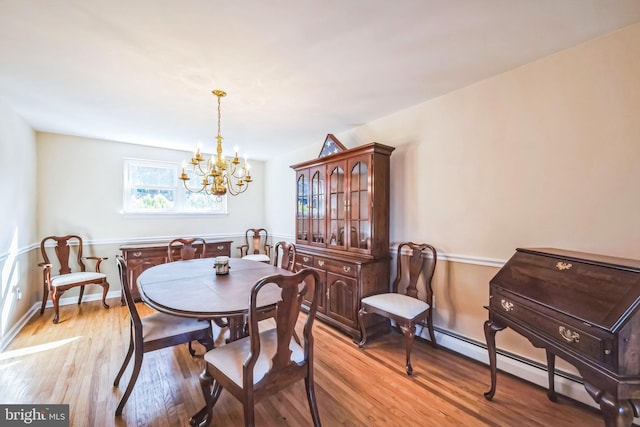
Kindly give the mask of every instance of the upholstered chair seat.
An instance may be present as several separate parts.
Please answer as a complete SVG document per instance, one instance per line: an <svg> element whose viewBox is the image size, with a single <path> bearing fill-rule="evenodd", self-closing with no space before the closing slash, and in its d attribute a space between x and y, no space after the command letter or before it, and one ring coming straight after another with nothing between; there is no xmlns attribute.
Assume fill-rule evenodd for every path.
<svg viewBox="0 0 640 427"><path fill-rule="evenodd" d="M387 293L385 294L374 295L362 299L362 303L372 307L375 307L390 314L404 318L412 319L417 316L428 310L430 306L425 302L403 294L395 294Z"/></svg>
<svg viewBox="0 0 640 427"><path fill-rule="evenodd" d="M92 281L97 280L106 279L106 275L102 273L90 272L72 272L74 273L65 274L51 277L51 286L55 287L62 286L74 283Z"/></svg>
<svg viewBox="0 0 640 427"><path fill-rule="evenodd" d="M210 351L205 354L205 361L218 367L219 370L239 387L243 387L243 363L246 355L250 353L251 348L251 344L250 340L238 340L215 349L215 351ZM271 368L271 361L276 352L277 346L277 330L274 324L272 328L260 333L260 342L261 350L253 370L253 383L254 385L260 382ZM299 363L304 363L304 349L292 339L290 343L289 348L292 352L290 357L292 362Z"/></svg>
<svg viewBox="0 0 640 427"><path fill-rule="evenodd" d="M242 258L242 259L254 261L269 263L271 261L269 257L270 256L268 256L264 254L250 254L243 257Z"/></svg>

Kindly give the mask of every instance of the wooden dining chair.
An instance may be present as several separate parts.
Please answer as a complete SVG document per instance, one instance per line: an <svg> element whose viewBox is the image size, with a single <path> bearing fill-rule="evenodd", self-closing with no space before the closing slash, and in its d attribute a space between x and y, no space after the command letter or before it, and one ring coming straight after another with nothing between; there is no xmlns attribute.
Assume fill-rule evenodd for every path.
<svg viewBox="0 0 640 427"><path fill-rule="evenodd" d="M114 387L117 387L122 376L133 354L134 360L133 370L128 384L115 411L116 416L121 415L124 407L133 389L141 368L144 353L193 341L199 341L208 351L214 347L210 322L196 319L169 315L160 312L141 318L138 312L128 284L126 261L121 256L117 254L116 262L126 303L130 316L130 338L129 347L121 367L114 380ZM196 355L190 347L190 355Z"/></svg>
<svg viewBox="0 0 640 427"><path fill-rule="evenodd" d="M288 243L284 241L276 242L274 253L274 261L273 265L280 268L295 272L296 246L292 243ZM260 330L262 331L266 329L275 327L275 322L273 318L269 318L260 322ZM301 345L301 341L297 333L294 330L294 338L297 343ZM244 326L248 335L248 324Z"/></svg>
<svg viewBox="0 0 640 427"><path fill-rule="evenodd" d="M197 237L195 238L177 238L172 240L168 245L168 261L171 262L182 260L188 260L205 257L206 249L206 241L202 238ZM228 319L214 318L213 320L216 325L221 328L228 326ZM179 256L176 256L176 249L179 248ZM192 347L191 342L189 345L191 351ZM197 246L201 244L201 248Z"/></svg>
<svg viewBox="0 0 640 427"><path fill-rule="evenodd" d="M297 255L295 244L291 243L288 243L284 241L276 242L274 254L274 261L273 265L293 272L295 271L295 265L296 253Z"/></svg>
<svg viewBox="0 0 640 427"><path fill-rule="evenodd" d="M409 376L413 371L410 359L417 323L421 321L426 321L433 348L438 348L433 327L432 314L433 292L431 284L437 261L437 253L434 247L428 244L418 244L411 242L406 242L399 245L397 251L397 276L393 283L391 293L378 294L362 298L358 316L362 337L358 347L363 347L367 339L364 316L368 314L377 314L393 320L405 336L406 364L406 371ZM405 274L402 261L403 248L411 250L407 264L409 281L405 293L399 293L399 284ZM418 296L418 279L422 273L425 286L425 300L420 300Z"/></svg>
<svg viewBox="0 0 640 427"><path fill-rule="evenodd" d="M238 247L241 258L260 262L271 263L271 245L269 245L269 240L268 231L263 228L251 228L246 230L245 235L245 244Z"/></svg>
<svg viewBox="0 0 640 427"><path fill-rule="evenodd" d="M77 235L66 235L64 236L47 236L41 242L40 247L42 256L44 261L37 265L43 269L43 297L40 311L43 315L49 294L53 303L54 313L53 323L57 324L59 320L59 299L66 291L75 287L80 287L78 305L81 304L86 285L94 284L102 287L102 304L105 309L109 308L106 299L109 287L106 275L100 272L100 263L108 258L91 256L83 257L83 239ZM95 261L95 271L86 271L85 260ZM59 268L59 275L52 275L53 265L52 260L56 260ZM55 245L50 245L50 242L55 242Z"/></svg>
<svg viewBox="0 0 640 427"><path fill-rule="evenodd" d="M168 261L172 262L180 260L188 260L198 258L203 258L206 251L206 241L202 238L197 237L195 238L176 238L169 242L168 247ZM179 248L179 256L176 256L176 249Z"/></svg>
<svg viewBox="0 0 640 427"><path fill-rule="evenodd" d="M262 278L254 286L251 292L249 314L249 336L209 351L205 355L205 372L199 377L206 404L206 417L202 425L209 425L214 407L224 388L243 404L244 426L255 425L254 406L260 399L304 378L307 398L313 422L316 427L321 425L314 388L313 363L314 344L312 330L321 289L318 274L311 269L304 269L293 275L273 275ZM311 300L303 331L303 345L297 344L293 337L296 324L301 311L303 296ZM257 302L265 288L273 289L274 285L280 289L280 301L267 309L259 307ZM259 322L269 317L275 318L276 328L260 331Z"/></svg>

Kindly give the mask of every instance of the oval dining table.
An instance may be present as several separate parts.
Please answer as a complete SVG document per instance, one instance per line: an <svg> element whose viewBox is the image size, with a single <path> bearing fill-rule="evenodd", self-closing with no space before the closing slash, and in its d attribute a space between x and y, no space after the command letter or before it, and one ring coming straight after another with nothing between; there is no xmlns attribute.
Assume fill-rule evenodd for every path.
<svg viewBox="0 0 640 427"><path fill-rule="evenodd" d="M244 336L244 318L249 309L251 290L257 281L263 277L275 274L289 275L293 274L287 270L261 262L234 258L229 258L229 273L225 275L216 275L214 267L215 258L202 258L166 263L151 267L140 274L137 280L137 285L143 302L158 311L174 315L208 320L223 317L228 319L230 341L236 340ZM260 292L257 303L261 307L267 309L280 299L280 289L275 285L267 285ZM206 406L191 417L190 425L199 425L206 416Z"/></svg>
<svg viewBox="0 0 640 427"><path fill-rule="evenodd" d="M266 263L236 258L229 258L229 273L225 275L216 275L214 267L215 258L203 258L166 263L151 267L140 274L137 280L137 284L142 300L149 306L160 312L178 316L202 319L227 318L229 325L229 341L241 338L244 334L244 316L248 313L251 290L257 281L263 277L275 274L291 275L289 271ZM262 290L259 296L258 305L266 307L275 304L280 297L279 288L275 287Z"/></svg>

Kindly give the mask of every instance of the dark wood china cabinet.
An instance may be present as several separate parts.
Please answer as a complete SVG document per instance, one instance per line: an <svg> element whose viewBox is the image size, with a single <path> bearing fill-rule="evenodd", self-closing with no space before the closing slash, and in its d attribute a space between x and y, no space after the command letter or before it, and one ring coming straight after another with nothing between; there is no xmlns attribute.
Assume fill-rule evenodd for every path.
<svg viewBox="0 0 640 427"><path fill-rule="evenodd" d="M390 155L395 148L377 143L370 143L362 146L291 166L296 172L296 218L295 241L297 249L296 268L309 267L314 269L320 274L324 297L318 307L318 317L355 338L360 336L357 316L361 297L389 291L389 243ZM388 323L371 315L367 329L386 328Z"/></svg>

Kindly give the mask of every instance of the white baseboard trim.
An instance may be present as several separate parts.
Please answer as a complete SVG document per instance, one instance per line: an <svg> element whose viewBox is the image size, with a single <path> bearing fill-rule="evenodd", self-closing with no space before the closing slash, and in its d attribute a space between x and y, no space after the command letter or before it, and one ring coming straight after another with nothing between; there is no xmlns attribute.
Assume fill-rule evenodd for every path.
<svg viewBox="0 0 640 427"><path fill-rule="evenodd" d="M21 330L35 314L39 313L40 304L36 303L27 310L23 315L0 339L0 353L2 353L5 349L17 335Z"/></svg>
<svg viewBox="0 0 640 427"><path fill-rule="evenodd" d="M499 371L505 372L547 389L548 387L547 368L536 362L515 358L503 353L497 352L497 367ZM443 330L436 329L436 338L438 345L487 365L489 364L487 345L455 336ZM572 379L573 375L556 372L555 377L555 391L559 394L599 409L599 405L589 396L579 379ZM496 391L496 395L508 390L501 388L498 378ZM425 330L421 330L421 336L428 340L428 334ZM490 387L490 377L487 377L487 392Z"/></svg>

